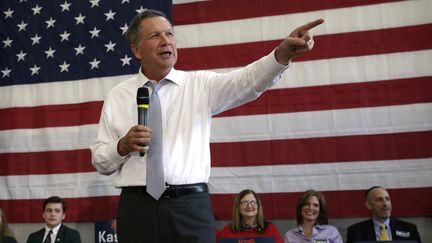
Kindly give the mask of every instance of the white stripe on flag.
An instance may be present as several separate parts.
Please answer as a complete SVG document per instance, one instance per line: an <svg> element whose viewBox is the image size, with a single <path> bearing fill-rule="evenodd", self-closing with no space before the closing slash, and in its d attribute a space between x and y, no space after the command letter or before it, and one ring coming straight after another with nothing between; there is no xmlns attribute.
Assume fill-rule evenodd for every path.
<svg viewBox="0 0 432 243"><path fill-rule="evenodd" d="M0 135L2 138L0 146L0 153L28 152L47 151L66 150L89 149L90 145L93 144L96 139L97 133L97 124L89 125L63 127L58 127L35 129L20 129L0 131Z"/></svg>
<svg viewBox="0 0 432 243"><path fill-rule="evenodd" d="M301 138L371 134L382 134L432 130L432 106L428 103L420 104L366 108L319 111L245 116L213 118L211 142L231 142L299 138ZM86 149L95 141L97 132L97 125L90 125L36 129L21 129L0 131L1 140L0 153L25 152L31 152L51 150L63 150Z"/></svg>
<svg viewBox="0 0 432 243"><path fill-rule="evenodd" d="M423 50L425 51L404 52L388 54L354 57L338 58L326 60L320 60L301 62L293 62L291 67L284 73L281 80L272 88L291 88L334 84L351 83L359 83L368 81L372 81L427 76L432 76L432 50ZM109 90L116 85L130 77L130 75L113 77L93 79L79 81L67 82L46 83L34 85L20 85L19 92L13 92L17 88L13 86L8 86L0 88L0 108L41 106L55 104L73 104L90 101L102 101ZM217 72L223 72L235 69L234 68L216 69ZM76 90L76 92L67 92L72 90Z"/></svg>
<svg viewBox="0 0 432 243"><path fill-rule="evenodd" d="M378 134L384 134L404 132L425 131L432 130L432 106L427 103L425 104L419 104L395 106L389 106L370 108L348 109L321 111L288 113L246 116L214 118L212 123L211 142L230 142L266 140L303 138L337 136Z"/></svg>
<svg viewBox="0 0 432 243"><path fill-rule="evenodd" d="M126 75L122 76L116 76L105 78L95 78L78 81L44 83L24 85L6 86L0 88L0 109L12 107L29 107L47 105L72 104L81 103L92 101L99 101L104 99L108 91L121 82L132 76L133 75Z"/></svg>
<svg viewBox="0 0 432 243"><path fill-rule="evenodd" d="M425 51L402 52L398 53L375 55L361 56L302 62L293 62L291 67L283 74L283 78L278 82L274 88L287 88L302 87L322 85L352 83L360 83L370 81L378 81L428 76L432 76L432 69L430 64L432 63L432 50L423 50Z"/></svg>
<svg viewBox="0 0 432 243"><path fill-rule="evenodd" d="M317 190L322 191L355 190L366 189L374 185L381 185L387 188L401 188L432 187L432 176L429 175L432 168L432 159L427 159L396 160L382 161L366 161L360 162L311 164L293 165L271 166L231 167L222 167L212 168L210 184L211 193L237 193L245 188L253 189L259 193L280 192L299 192L304 191L313 187Z"/></svg>
<svg viewBox="0 0 432 243"><path fill-rule="evenodd" d="M0 178L0 200L17 199L39 199L46 198L53 195L58 195L65 198L75 198L93 196L100 196L119 195L120 191L113 187L113 176L100 175L96 172L88 172L90 173L85 173L37 175L2 176Z"/></svg>

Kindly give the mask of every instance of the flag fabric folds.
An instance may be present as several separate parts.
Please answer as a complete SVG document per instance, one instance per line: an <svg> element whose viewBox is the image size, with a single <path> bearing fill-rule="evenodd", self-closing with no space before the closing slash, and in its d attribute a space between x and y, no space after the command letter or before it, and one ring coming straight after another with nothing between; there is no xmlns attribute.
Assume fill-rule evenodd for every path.
<svg viewBox="0 0 432 243"><path fill-rule="evenodd" d="M277 85L253 102L213 117L211 143L212 169L210 183L211 196L216 219L229 219L235 194L245 188L253 189L261 195L266 217L273 219L295 218L295 204L300 192L312 188L323 191L329 205L329 217L336 218L367 216L363 205L364 191L371 186L380 185L389 189L394 206L393 214L397 216L432 216L432 67L432 1L361 0L340 1L230 0L199 1L118 1L6 1L0 2L0 53L0 206L6 211L10 222L39 222L40 206L44 198L57 194L68 201L68 221L96 221L115 217L119 192L112 184L112 177L99 175L92 166L89 147L94 141L104 96L115 85L138 71L138 66L122 35L132 17L142 8L157 8L171 15L180 55L176 69L187 70L207 69L222 72L246 65L271 51L296 27L317 18L324 18L326 22L313 30L315 45L312 52L293 61Z"/></svg>

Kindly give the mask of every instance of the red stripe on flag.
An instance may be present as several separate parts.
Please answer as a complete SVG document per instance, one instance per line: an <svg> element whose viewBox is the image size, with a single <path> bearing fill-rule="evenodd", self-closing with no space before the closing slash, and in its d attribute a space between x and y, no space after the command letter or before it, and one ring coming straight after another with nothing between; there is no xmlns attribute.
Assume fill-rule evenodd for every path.
<svg viewBox="0 0 432 243"><path fill-rule="evenodd" d="M48 106L26 107L0 109L0 115L3 119L0 123L0 130L15 129L39 128L48 127L71 126L90 124L98 123L103 102L101 101L96 101L92 102L89 102L77 104L47 105Z"/></svg>
<svg viewBox="0 0 432 243"><path fill-rule="evenodd" d="M390 2L396 2L401 0L354 0L334 1L310 0L306 1L298 0L289 0L291 1L281 0L264 1L260 0L239 0L235 1L227 0L219 0L217 1L202 1L190 3L178 4L173 5L173 21L175 25L182 25L221 21L234 20L266 16L279 15L293 13L299 13L311 11L317 11L347 7L351 7L369 5Z"/></svg>
<svg viewBox="0 0 432 243"><path fill-rule="evenodd" d="M317 36L313 37L315 41L314 50L306 55L294 59L294 61L302 61L344 57L370 55L421 50L432 49L432 35L424 33L432 33L432 23L422 25L394 28L354 32ZM177 69L189 70L206 69L225 68L243 66L248 64L258 59L272 51L282 40L274 40L268 41L245 43L226 45L191 48L183 48L178 50L179 59L176 65Z"/></svg>
<svg viewBox="0 0 432 243"><path fill-rule="evenodd" d="M270 90L262 94L260 98L243 106L221 113L217 117L239 116L265 114L296 112L358 108L411 104L432 102L432 76L427 77L422 77L383 81L366 82L331 85Z"/></svg>
<svg viewBox="0 0 432 243"><path fill-rule="evenodd" d="M270 90L266 92L258 99L254 101L235 109L230 110L220 114L216 117L251 115L323 110L356 108L384 106L389 105L399 105L432 102L432 76L394 80L319 86ZM13 108L0 110L0 117L3 117L3 121L0 125L0 130L11 129L52 127L69 126L75 126L98 123L103 102L92 102L75 105L66 105L65 109L62 105L35 107L35 111L30 108ZM43 111L45 107L48 111Z"/></svg>
<svg viewBox="0 0 432 243"><path fill-rule="evenodd" d="M108 220L116 218L118 196L104 196L102 197L70 198L64 198L66 206L66 215L65 222L92 222L100 220ZM45 199L20 199L16 200L0 200L0 206L4 212L7 212L9 222L14 223L30 223L32 222L37 223L41 222L41 216L43 203Z"/></svg>
<svg viewBox="0 0 432 243"><path fill-rule="evenodd" d="M328 163L366 161L414 159L419 158L432 158L432 131L417 132L388 134L331 137L275 140L264 141L218 143L211 143L211 153L212 167L225 167L283 165L296 164ZM66 173L95 172L91 162L91 155L89 150L73 150L71 151L53 151L26 153L14 153L0 154L0 176L23 175L29 174L36 175Z"/></svg>
<svg viewBox="0 0 432 243"><path fill-rule="evenodd" d="M258 166L300 164L339 162L374 161L383 160L397 160L423 158L432 158L432 131L427 131L423 132L397 133L388 134L366 135L313 138L261 141L220 143L211 143L211 153L212 167L225 167Z"/></svg>
<svg viewBox="0 0 432 243"><path fill-rule="evenodd" d="M30 152L18 153L6 153L0 154L0 172L0 176L17 175L26 175L28 174L33 175L54 174L67 173L90 172L96 171L91 162L91 153L89 149L84 149L82 150L56 151Z"/></svg>
<svg viewBox="0 0 432 243"><path fill-rule="evenodd" d="M67 208L66 215L66 222L84 222L114 219L116 216L118 196L106 196L102 197L72 198L65 198ZM396 217L413 216L432 216L432 188L428 187L426 188L417 188L389 189L393 206L392 215ZM368 217L369 213L364 206L364 190L353 190L347 191L342 190L340 191L324 191L328 207L329 218ZM43 199L20 199L18 200L0 200L0 206L8 215L8 220L12 223L36 223L41 221L41 216ZM291 219L295 218L295 206L300 193L295 192L291 193L258 193L263 204L264 211L266 218L273 219ZM230 220L231 218L235 194L211 194L211 198L216 220ZM416 201L416 206L411 205Z"/></svg>
<svg viewBox="0 0 432 243"><path fill-rule="evenodd" d="M415 188L393 189L388 189L392 202L392 216L398 217L402 217L406 216L413 217L419 216L423 217L432 215L432 207L430 207L432 200L432 187L425 188ZM370 215L364 204L365 199L364 194L365 190L354 190L346 191L342 190L340 191L324 191L323 193L326 198L329 218L367 217ZM262 202L265 216L270 219L295 219L296 203L301 193L297 192L293 193L258 193ZM230 220L232 215L232 211L235 195L231 194L212 194L211 197L216 219L219 220ZM417 203L413 208L413 202ZM369 185L374 187L374 184Z"/></svg>

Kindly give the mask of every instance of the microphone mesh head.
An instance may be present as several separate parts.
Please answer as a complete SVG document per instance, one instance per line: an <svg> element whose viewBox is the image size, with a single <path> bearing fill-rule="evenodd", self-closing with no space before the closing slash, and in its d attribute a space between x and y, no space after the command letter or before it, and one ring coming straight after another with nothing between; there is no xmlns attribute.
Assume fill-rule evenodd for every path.
<svg viewBox="0 0 432 243"><path fill-rule="evenodd" d="M136 100L137 98L137 104L140 105L148 105L150 100L150 95L149 88L144 86L145 87L142 87L138 88L137 93Z"/></svg>

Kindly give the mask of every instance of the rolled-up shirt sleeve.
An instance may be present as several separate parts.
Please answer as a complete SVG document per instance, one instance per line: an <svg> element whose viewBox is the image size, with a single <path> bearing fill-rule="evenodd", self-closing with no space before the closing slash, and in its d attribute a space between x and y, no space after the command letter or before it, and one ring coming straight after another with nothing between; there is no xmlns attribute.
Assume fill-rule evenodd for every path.
<svg viewBox="0 0 432 243"><path fill-rule="evenodd" d="M110 116L109 114L109 107L107 104L111 101L108 99L106 99L103 106L100 120L98 129L98 133L96 142L90 147L92 154L92 162L97 171L101 174L109 175L117 171L120 167L125 161L128 156L122 156L118 154L117 146L120 138L115 136L111 130L110 123L108 120Z"/></svg>

